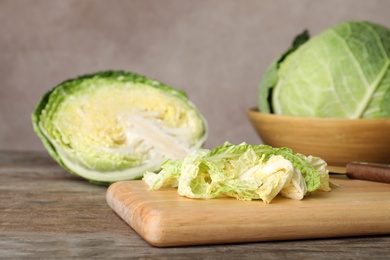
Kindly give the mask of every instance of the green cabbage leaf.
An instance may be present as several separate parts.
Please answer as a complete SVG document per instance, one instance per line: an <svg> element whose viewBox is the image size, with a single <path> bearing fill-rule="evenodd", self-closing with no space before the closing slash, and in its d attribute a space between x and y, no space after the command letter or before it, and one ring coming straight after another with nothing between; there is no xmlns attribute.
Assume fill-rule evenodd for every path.
<svg viewBox="0 0 390 260"><path fill-rule="evenodd" d="M202 147L207 137L207 122L188 98L186 93L156 81L134 73L122 71L103 71L68 80L56 86L45 94L36 107L32 115L33 128L52 157L65 169L94 183L107 184L117 181L124 180L140 179L145 171L158 171L162 162L169 158L179 159L184 157L191 152Z"/></svg>
<svg viewBox="0 0 390 260"><path fill-rule="evenodd" d="M177 187L179 195L191 198L208 199L215 198L222 195L233 197L240 200L247 200L260 199L267 204L279 194L292 199L300 200L309 192L317 190L330 191L328 170L326 162L320 158L294 153L290 148L276 148L266 145L251 145L244 143L236 145L227 142L211 150L204 149L194 152L181 160L170 159L165 161L160 172L146 172L143 179L151 190L157 190L163 187Z"/></svg>
<svg viewBox="0 0 390 260"><path fill-rule="evenodd" d="M299 36L300 41L295 41L292 48L275 60L266 71L259 85L259 112L308 117L355 118L383 118L390 117L390 29L370 22L354 21L348 21L329 28L314 37L309 39L307 32Z"/></svg>

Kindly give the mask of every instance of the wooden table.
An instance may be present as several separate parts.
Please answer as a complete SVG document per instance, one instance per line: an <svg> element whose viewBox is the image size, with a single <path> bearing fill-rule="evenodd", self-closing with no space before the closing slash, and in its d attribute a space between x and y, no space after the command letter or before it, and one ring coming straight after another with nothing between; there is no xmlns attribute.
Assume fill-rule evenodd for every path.
<svg viewBox="0 0 390 260"><path fill-rule="evenodd" d="M51 257L64 258L110 258L175 259L314 259L390 259L390 236L357 237L329 239L252 243L225 245L161 248L153 247L146 242L111 210L105 199L107 187L96 186L78 177L72 175L61 168L50 158L46 152L12 152L0 151L0 258L4 259L17 258L47 258Z"/></svg>

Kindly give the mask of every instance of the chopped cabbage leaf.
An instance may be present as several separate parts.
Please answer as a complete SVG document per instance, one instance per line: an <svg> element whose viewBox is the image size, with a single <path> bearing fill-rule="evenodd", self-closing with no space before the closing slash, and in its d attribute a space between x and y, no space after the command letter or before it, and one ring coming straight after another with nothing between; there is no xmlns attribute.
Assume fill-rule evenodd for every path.
<svg viewBox="0 0 390 260"><path fill-rule="evenodd" d="M244 143L236 145L227 142L211 150L199 150L190 154L181 160L168 159L161 166L161 171L157 173L153 172L145 172L143 179L151 190L157 190L163 187L177 187L179 195L191 198L208 199L215 198L222 195L233 197L239 200L247 200L260 199L266 203L270 203L278 194L293 199L300 200L309 192L317 190L330 191L328 172L325 161L320 158L312 156L307 157L301 154L295 153L290 148L276 148L266 145L251 145Z"/></svg>

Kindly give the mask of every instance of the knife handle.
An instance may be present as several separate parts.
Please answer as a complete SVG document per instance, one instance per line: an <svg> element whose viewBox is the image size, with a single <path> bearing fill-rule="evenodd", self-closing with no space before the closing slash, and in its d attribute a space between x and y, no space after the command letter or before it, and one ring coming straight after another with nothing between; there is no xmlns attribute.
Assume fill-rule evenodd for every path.
<svg viewBox="0 0 390 260"><path fill-rule="evenodd" d="M390 165L386 164L371 163L363 162L351 162L346 165L346 174L349 178L354 179L366 180L371 181L387 183L390 183Z"/></svg>

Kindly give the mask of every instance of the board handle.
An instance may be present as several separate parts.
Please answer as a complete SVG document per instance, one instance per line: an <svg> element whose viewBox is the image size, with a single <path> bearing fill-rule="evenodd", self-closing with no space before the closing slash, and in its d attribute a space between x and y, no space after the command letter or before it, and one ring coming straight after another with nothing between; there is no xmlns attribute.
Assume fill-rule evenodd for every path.
<svg viewBox="0 0 390 260"><path fill-rule="evenodd" d="M346 174L349 178L354 179L358 179L378 182L389 183L390 183L390 165L388 164L371 163L363 162L351 162L346 165Z"/></svg>

